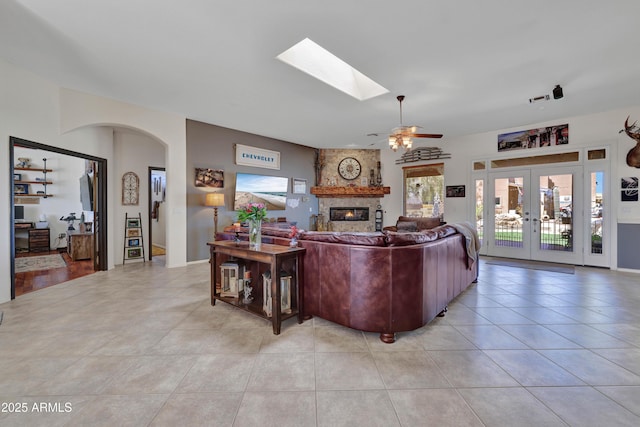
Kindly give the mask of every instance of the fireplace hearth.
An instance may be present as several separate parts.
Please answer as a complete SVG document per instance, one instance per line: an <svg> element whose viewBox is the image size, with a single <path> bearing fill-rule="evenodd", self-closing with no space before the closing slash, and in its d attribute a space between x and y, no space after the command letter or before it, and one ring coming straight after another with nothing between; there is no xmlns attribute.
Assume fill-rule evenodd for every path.
<svg viewBox="0 0 640 427"><path fill-rule="evenodd" d="M330 221L369 221L369 207L330 207Z"/></svg>

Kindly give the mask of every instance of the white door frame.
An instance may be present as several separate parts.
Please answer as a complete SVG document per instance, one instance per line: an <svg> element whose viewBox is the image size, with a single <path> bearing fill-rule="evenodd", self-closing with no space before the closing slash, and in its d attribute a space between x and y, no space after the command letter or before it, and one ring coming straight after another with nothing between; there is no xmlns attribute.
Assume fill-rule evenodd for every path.
<svg viewBox="0 0 640 427"><path fill-rule="evenodd" d="M610 160L615 152L611 147L605 146L579 147L580 160L576 162L568 162L556 165L543 164L536 166L531 166L529 170L534 170L535 176L539 178L539 172L550 174L562 174L568 171L572 171L574 166L582 167L583 178L576 178L576 182L581 185L581 189L574 188L574 197L581 198L581 206L575 213L581 215L580 224L574 232L573 240L577 250L581 253L581 260L568 260L562 261L554 255L550 261L559 262L567 262L575 264L610 268L614 251L615 236L611 227L614 201L611 194L612 182L610 167ZM493 245L493 231L487 221L495 215L494 198L494 191L492 179L499 174L506 176L513 175L515 171L521 171L527 169L518 167L508 168L494 168L491 159L474 159L471 163L471 187L477 197L470 198L469 211L473 222L477 224L478 228L482 235L482 245L479 251L480 255L490 255L489 245ZM591 173L602 172L598 177L598 186L596 199L601 195L603 200L602 211L602 218L595 220L598 230L602 235L602 247L599 253L593 249L591 241L594 219L591 214L591 210L594 198L594 191L591 187L592 179ZM477 180L482 182L482 191L475 193ZM504 251L503 256L513 257L513 251ZM481 206L482 217L476 215L477 209ZM606 153L604 155L590 156L598 151ZM579 239L581 248L577 247Z"/></svg>

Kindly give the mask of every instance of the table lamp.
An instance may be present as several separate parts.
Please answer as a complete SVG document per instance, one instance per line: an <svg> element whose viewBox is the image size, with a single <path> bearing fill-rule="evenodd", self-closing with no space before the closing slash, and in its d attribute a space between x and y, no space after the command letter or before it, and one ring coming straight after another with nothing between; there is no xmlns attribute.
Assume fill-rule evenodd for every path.
<svg viewBox="0 0 640 427"><path fill-rule="evenodd" d="M214 208L214 241L217 234L218 211L218 207L224 206L224 194L220 193L206 193L205 206L212 207Z"/></svg>

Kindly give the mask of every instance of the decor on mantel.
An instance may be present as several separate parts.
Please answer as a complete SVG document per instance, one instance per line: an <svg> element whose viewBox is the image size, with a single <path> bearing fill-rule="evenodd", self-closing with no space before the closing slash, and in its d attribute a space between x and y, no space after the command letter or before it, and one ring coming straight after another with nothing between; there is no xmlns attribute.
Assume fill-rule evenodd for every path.
<svg viewBox="0 0 640 427"><path fill-rule="evenodd" d="M371 169L370 172L369 186L374 187L381 187L382 185L381 165L381 161L377 161L377 175L375 174L374 169Z"/></svg>
<svg viewBox="0 0 640 427"><path fill-rule="evenodd" d="M396 160L395 164L400 164L420 161L424 160L447 159L451 158L451 153L444 153L440 148L434 147L421 147L408 151L402 155L400 159Z"/></svg>
<svg viewBox="0 0 640 427"><path fill-rule="evenodd" d="M627 165L631 167L640 168L640 128L637 124L636 120L632 125L628 126L629 115L625 121L624 129L619 132L624 131L628 136L636 141L636 145L627 153L626 160Z"/></svg>
<svg viewBox="0 0 640 427"><path fill-rule="evenodd" d="M237 211L239 221L248 223L249 231L249 247L252 249L260 249L261 243L261 228L262 222L267 215L267 209L263 203L249 203L245 208Z"/></svg>
<svg viewBox="0 0 640 427"><path fill-rule="evenodd" d="M326 163L324 151L316 148L315 153L315 158L314 163L316 179L316 185L321 185L322 179L321 173Z"/></svg>

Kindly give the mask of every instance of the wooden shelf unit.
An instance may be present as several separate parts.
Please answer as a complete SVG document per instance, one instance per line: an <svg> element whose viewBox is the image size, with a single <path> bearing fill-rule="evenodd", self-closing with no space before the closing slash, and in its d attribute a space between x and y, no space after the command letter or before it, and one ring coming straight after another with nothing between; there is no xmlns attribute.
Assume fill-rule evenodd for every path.
<svg viewBox="0 0 640 427"><path fill-rule="evenodd" d="M47 194L47 185L53 184L53 182L47 179L47 173L54 171L46 167L46 163L47 159L45 157L43 160L44 164L44 168L28 167L14 167L14 171L27 171L38 172L43 173L44 177L42 181L34 180L14 180L14 184L19 185L43 185L44 188L43 193L14 193L15 197L39 197L48 198L54 196L51 194Z"/></svg>
<svg viewBox="0 0 640 427"><path fill-rule="evenodd" d="M129 216L126 212L125 217L125 229L123 253L123 265L126 261L137 260L141 260L146 263L144 251L142 226L141 213L134 217Z"/></svg>

